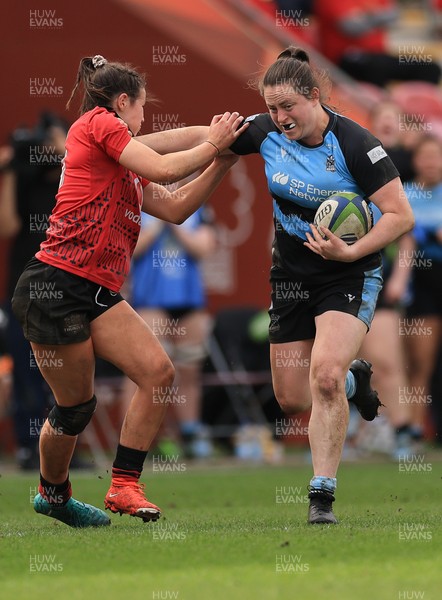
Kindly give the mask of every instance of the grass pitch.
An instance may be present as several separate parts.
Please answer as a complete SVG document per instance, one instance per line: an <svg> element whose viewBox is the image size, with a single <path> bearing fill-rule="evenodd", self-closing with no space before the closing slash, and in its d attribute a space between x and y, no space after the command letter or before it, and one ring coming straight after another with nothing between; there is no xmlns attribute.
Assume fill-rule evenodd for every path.
<svg viewBox="0 0 442 600"><path fill-rule="evenodd" d="M118 599L238 600L309 599L314 596L335 600L377 600L419 598L428 600L441 598L442 521L441 512L442 462L431 462L425 471L400 471L397 463L344 465L340 468L335 512L340 522L339 526L307 526L306 486L311 475L311 467L188 468L180 473L153 473L151 464L146 464L143 479L147 484L148 496L162 507L164 517L154 524L145 524L139 519L114 514L110 528L75 530L34 512L31 503L37 483L37 477L3 473L0 479L0 596L3 600L27 600L39 597L62 597L70 600L95 598ZM75 498L102 507L108 484L108 474L71 475Z"/></svg>

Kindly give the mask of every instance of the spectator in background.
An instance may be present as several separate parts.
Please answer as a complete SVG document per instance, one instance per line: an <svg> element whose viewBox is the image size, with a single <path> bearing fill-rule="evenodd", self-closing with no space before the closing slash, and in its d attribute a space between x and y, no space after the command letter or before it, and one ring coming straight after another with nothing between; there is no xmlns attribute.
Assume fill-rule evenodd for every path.
<svg viewBox="0 0 442 600"><path fill-rule="evenodd" d="M413 157L413 163L416 174L415 179L404 186L415 216L416 225L413 233L415 238L417 251L413 254L413 299L408 309L403 333L405 337L408 357L409 383L414 401L411 405L412 411L413 436L418 440L423 438L427 412L427 405L431 403L430 382L435 366L441 339L442 325L442 141L431 135L425 135L416 146Z"/></svg>
<svg viewBox="0 0 442 600"><path fill-rule="evenodd" d="M409 232L388 246L382 251L384 285L379 295L371 328L363 342L361 351L376 367L373 376L373 383L386 407L388 419L395 432L393 452L393 458L412 453L411 418L410 405L403 401L404 391L407 386L407 379L404 350L403 337L399 335L399 320L402 316L407 296L411 271L409 261L402 259L411 254L414 248L413 236ZM399 172L402 182L409 180L414 175L411 150L405 148L402 143L402 132L400 128L400 107L390 100L386 100L375 105L370 115L370 131L380 140ZM375 223L381 215L377 207L372 205Z"/></svg>
<svg viewBox="0 0 442 600"><path fill-rule="evenodd" d="M314 9L317 19L319 49L325 56L355 79L372 83L382 87L391 81L398 80L402 81L421 80L437 84L440 80L441 72L439 65L428 59L430 55L412 54L412 48L405 48L403 54L394 56L389 53L387 42L387 29L394 24L398 16L397 3L393 0L315 0Z"/></svg>
<svg viewBox="0 0 442 600"><path fill-rule="evenodd" d="M370 113L370 126L373 133L382 143L384 148L394 163L399 172L401 179L403 183L410 180L414 177L414 171L412 163L412 149L405 146L404 141L406 127L401 127L401 125L408 125L408 120L405 124L401 122L401 115L404 114L400 107L392 100L385 100L375 104Z"/></svg>
<svg viewBox="0 0 442 600"><path fill-rule="evenodd" d="M11 146L3 147L0 153L0 162L3 172L0 194L0 238L11 238L8 269L6 310L8 317L7 331L8 351L13 361L12 411L17 447L17 462L22 469L37 469L39 464L38 453L38 441L39 431L46 417L47 409L51 403L51 393L33 360L29 345L23 335L22 329L12 312L10 302L16 283L26 264L39 248L41 242L45 239L48 220L55 202L61 170L61 160L65 152L66 124L53 114L44 111L34 129L18 128L11 135Z"/></svg>
<svg viewBox="0 0 442 600"><path fill-rule="evenodd" d="M313 0L274 0L274 4L275 4L278 10L282 11L289 17L305 17L310 15L313 11Z"/></svg>
<svg viewBox="0 0 442 600"><path fill-rule="evenodd" d="M146 214L142 214L142 228L135 251L132 272L132 302L134 307L155 333L173 362L176 370L176 378L172 389L158 391L158 401L169 402L179 427L178 437L188 458L206 458L212 454L212 444L201 422L201 402L202 398L201 377L202 364L205 354L205 341L208 335L210 324L199 261L216 250L216 237L211 211L208 207L202 207L181 225L171 225Z"/></svg>
<svg viewBox="0 0 442 600"><path fill-rule="evenodd" d="M384 285L379 295L371 328L363 342L361 351L376 367L373 378L373 384L386 407L388 420L395 432L392 456L396 458L412 453L412 435L410 406L406 401L407 378L403 338L400 334L400 319L403 318L404 306L407 300L410 274L410 261L406 258L413 253L414 243L411 234L406 234L397 241L387 246L382 252ZM380 211L374 205L373 210L375 223L381 217Z"/></svg>
<svg viewBox="0 0 442 600"><path fill-rule="evenodd" d="M274 8L274 17L276 26L284 28L290 35L294 35L297 41L301 40L306 42L313 46L317 46L317 31L315 19L313 13L314 0L275 0L271 3Z"/></svg>

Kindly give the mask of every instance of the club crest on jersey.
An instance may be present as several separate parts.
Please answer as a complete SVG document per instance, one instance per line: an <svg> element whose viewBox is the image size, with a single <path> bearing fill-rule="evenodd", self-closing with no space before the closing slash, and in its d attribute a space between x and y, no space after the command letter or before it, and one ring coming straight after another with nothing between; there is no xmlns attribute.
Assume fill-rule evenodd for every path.
<svg viewBox="0 0 442 600"><path fill-rule="evenodd" d="M326 160L326 171L336 172L335 159L333 155L329 155Z"/></svg>
<svg viewBox="0 0 442 600"><path fill-rule="evenodd" d="M278 314L272 313L270 316L270 320L269 331L271 332L275 332L280 330L279 318L280 318Z"/></svg>

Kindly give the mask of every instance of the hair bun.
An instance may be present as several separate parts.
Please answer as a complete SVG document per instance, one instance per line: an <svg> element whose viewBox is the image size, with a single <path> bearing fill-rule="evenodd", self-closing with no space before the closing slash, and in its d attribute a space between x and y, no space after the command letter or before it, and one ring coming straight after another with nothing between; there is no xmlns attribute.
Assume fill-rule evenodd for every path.
<svg viewBox="0 0 442 600"><path fill-rule="evenodd" d="M286 49L278 55L277 59L283 59L292 58L299 61L309 63L309 56L305 50L292 46Z"/></svg>
<svg viewBox="0 0 442 600"><path fill-rule="evenodd" d="M108 62L103 56L99 55L95 55L92 59L92 66L95 68L93 69L97 69L104 66Z"/></svg>

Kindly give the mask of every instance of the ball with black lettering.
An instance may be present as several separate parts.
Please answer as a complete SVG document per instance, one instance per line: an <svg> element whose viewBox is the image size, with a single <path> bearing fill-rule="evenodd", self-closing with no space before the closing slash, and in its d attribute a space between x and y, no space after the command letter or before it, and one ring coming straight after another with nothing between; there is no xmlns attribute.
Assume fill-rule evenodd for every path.
<svg viewBox="0 0 442 600"><path fill-rule="evenodd" d="M354 243L362 237L367 234L373 225L373 215L371 209L366 201L360 196L354 193L348 192L339 192L324 200L318 208L314 218L314 224L317 228L321 226L328 228L331 232L350 245ZM319 233L323 235L320 229L318 229Z"/></svg>

